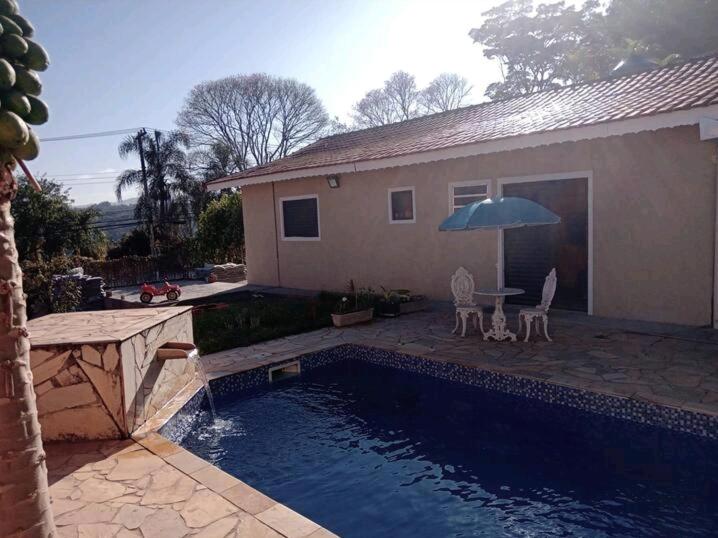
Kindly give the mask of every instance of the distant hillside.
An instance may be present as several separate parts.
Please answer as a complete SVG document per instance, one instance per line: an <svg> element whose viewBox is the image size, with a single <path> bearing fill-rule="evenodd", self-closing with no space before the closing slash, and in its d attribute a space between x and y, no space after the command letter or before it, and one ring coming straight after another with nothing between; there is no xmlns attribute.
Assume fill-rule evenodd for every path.
<svg viewBox="0 0 718 538"><path fill-rule="evenodd" d="M137 227L136 220L134 213L136 199L124 201L120 203L113 203L106 201L88 206L98 210L100 215L95 224L101 227L112 242L119 241L123 235Z"/></svg>

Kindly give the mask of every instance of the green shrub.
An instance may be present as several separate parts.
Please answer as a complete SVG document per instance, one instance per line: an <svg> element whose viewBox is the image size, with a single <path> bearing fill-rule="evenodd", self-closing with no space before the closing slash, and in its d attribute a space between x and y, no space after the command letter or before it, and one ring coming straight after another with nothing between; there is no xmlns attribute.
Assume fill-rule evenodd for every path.
<svg viewBox="0 0 718 538"><path fill-rule="evenodd" d="M229 194L223 194L219 199L211 201L205 210L200 214L197 233L195 239L195 246L200 256L204 258L204 262L221 264L229 262L244 263L244 235L241 192L236 192Z"/></svg>
<svg viewBox="0 0 718 538"><path fill-rule="evenodd" d="M52 287L53 288L50 301L51 305L51 312L56 313L71 312L77 310L82 300L82 287L78 281L70 279L62 279L55 282Z"/></svg>
<svg viewBox="0 0 718 538"><path fill-rule="evenodd" d="M27 297L28 317L33 318L53 312L52 275L65 274L71 269L92 261L87 258L62 256L58 256L45 261L22 261L23 279L23 290Z"/></svg>
<svg viewBox="0 0 718 538"><path fill-rule="evenodd" d="M194 330L195 340L202 354L211 353L231 348L250 345L255 343L313 330L331 325L330 313L336 302L336 296L323 294L316 298L264 297L260 295L253 296L247 300L231 303L225 308L214 309L197 312L194 318Z"/></svg>

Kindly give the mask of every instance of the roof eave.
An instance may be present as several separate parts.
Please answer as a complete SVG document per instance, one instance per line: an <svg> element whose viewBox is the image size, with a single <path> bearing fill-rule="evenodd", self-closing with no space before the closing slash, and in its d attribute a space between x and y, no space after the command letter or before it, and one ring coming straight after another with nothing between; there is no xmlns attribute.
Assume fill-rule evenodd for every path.
<svg viewBox="0 0 718 538"><path fill-rule="evenodd" d="M207 185L209 190L219 190L232 187L241 187L258 184L336 174L359 172L473 156L484 154L543 146L553 144L608 137L688 125L697 125L704 118L718 118L718 105L701 107L597 124L536 133L532 133L505 138L383 158L309 168L303 168L242 178L227 178L215 180Z"/></svg>

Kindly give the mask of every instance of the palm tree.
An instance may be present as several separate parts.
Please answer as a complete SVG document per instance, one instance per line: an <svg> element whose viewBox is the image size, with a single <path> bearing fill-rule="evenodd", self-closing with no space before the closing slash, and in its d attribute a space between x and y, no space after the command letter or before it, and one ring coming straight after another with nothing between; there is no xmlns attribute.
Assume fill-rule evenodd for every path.
<svg viewBox="0 0 718 538"><path fill-rule="evenodd" d="M190 154L193 168L200 177L206 181L222 178L231 175L240 171L235 162L231 149L225 144L219 142L211 145L207 148L200 149L195 151Z"/></svg>
<svg viewBox="0 0 718 538"><path fill-rule="evenodd" d="M191 209L188 202L197 190L198 183L189 172L189 164L186 151L189 147L189 136L179 131L164 133L156 130L153 137L143 141L143 156L146 164L147 190L145 194L142 171L135 169L127 169L118 176L115 191L117 198L121 201L123 192L129 188L140 187L140 194L135 210L135 215L138 220L151 220L155 225L159 238L168 238L175 235L177 219L191 217ZM137 137L129 136L120 143L118 150L121 157L125 158L132 154L140 156L140 146Z"/></svg>

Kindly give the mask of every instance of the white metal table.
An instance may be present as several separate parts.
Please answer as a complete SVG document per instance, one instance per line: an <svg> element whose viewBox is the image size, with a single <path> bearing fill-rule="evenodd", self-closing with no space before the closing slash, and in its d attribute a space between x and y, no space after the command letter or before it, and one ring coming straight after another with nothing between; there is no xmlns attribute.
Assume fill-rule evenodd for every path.
<svg viewBox="0 0 718 538"><path fill-rule="evenodd" d="M503 311L504 298L507 296L518 295L525 293L525 290L517 288L503 288L499 289L483 288L475 291L475 295L491 296L495 297L495 309L492 318L492 328L484 334L484 340L492 338L498 341L502 341L510 338L514 343L516 340L516 334L508 330L506 326L506 318Z"/></svg>

